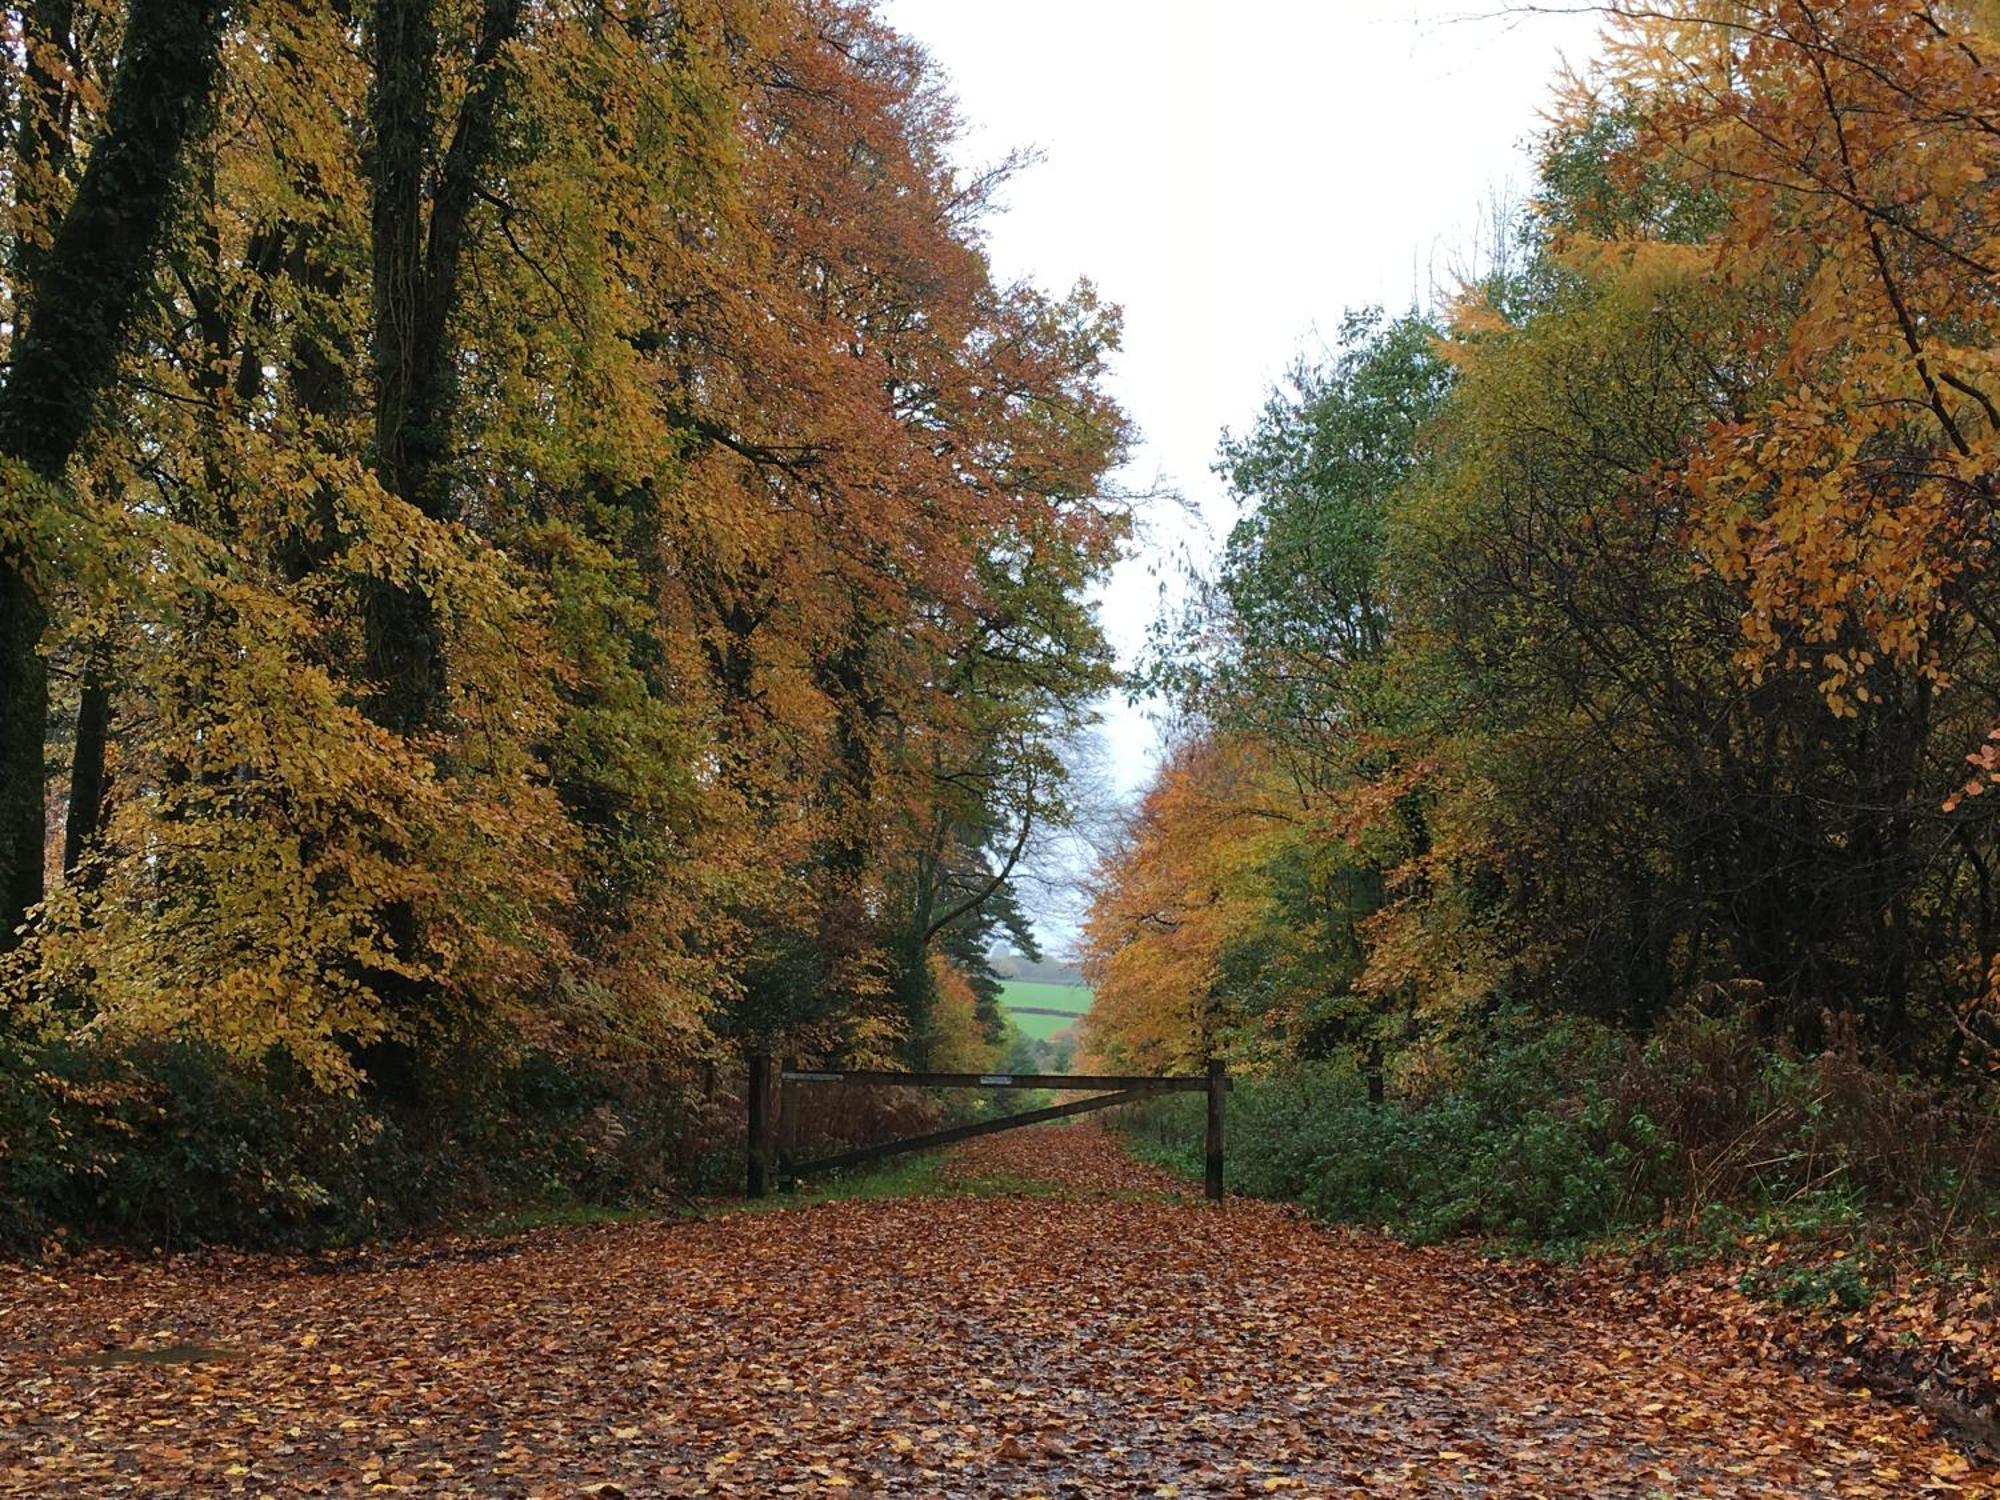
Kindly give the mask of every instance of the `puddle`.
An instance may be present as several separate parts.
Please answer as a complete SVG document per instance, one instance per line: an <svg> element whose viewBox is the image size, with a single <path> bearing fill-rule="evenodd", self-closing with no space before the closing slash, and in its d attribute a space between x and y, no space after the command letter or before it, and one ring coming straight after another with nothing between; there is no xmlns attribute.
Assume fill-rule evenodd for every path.
<svg viewBox="0 0 2000 1500"><path fill-rule="evenodd" d="M154 1347L114 1349L73 1357L71 1363L98 1367L131 1364L151 1365L156 1364L171 1365L234 1361L248 1358L248 1351L232 1348L181 1344Z"/></svg>

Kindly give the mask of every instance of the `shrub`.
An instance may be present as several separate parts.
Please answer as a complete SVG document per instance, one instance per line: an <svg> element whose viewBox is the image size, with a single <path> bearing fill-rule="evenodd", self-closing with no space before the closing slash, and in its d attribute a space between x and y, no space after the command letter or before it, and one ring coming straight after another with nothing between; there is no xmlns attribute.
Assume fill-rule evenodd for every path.
<svg viewBox="0 0 2000 1500"><path fill-rule="evenodd" d="M1474 1037L1426 1095L1371 1105L1357 1069L1340 1063L1307 1063L1280 1077L1240 1081L1230 1100L1227 1176L1236 1191L1297 1202L1327 1220L1387 1227L1419 1241L1472 1234L1551 1245L1670 1225L1685 1239L1714 1241L1718 1204L1757 1218L1764 1231L1853 1239L1866 1221L1899 1215L1904 1238L1991 1233L1993 1204L2000 1191L2000 1133L1990 1112L1871 1064L1838 1026L1827 1051L1809 1059L1759 1043L1749 1017L1714 1018L1691 1010L1673 1016L1642 1044L1589 1021L1500 1015ZM1182 1095L1128 1111L1125 1126L1145 1154L1192 1173L1199 1171L1200 1101ZM1785 1295L1846 1298L1853 1287L1813 1285Z"/></svg>
<svg viewBox="0 0 2000 1500"><path fill-rule="evenodd" d="M644 1203L679 1191L688 1164L713 1151L697 1101L670 1081L595 1073L536 1052L516 1059L469 1049L421 1071L399 1099L323 1092L281 1055L247 1066L197 1042L158 1042L121 1047L0 1037L0 1250L29 1253L53 1237L164 1248L214 1242L270 1247L345 1243L500 1206Z"/></svg>
<svg viewBox="0 0 2000 1500"><path fill-rule="evenodd" d="M242 1069L196 1043L162 1043L116 1050L69 1044L29 1045L14 1040L0 1056L0 1237L19 1250L57 1233L159 1245L218 1239L254 1243L301 1243L330 1232L361 1233L376 1226L380 1203L366 1184L399 1164L402 1144L391 1124L370 1114L359 1099L316 1091L283 1064Z"/></svg>

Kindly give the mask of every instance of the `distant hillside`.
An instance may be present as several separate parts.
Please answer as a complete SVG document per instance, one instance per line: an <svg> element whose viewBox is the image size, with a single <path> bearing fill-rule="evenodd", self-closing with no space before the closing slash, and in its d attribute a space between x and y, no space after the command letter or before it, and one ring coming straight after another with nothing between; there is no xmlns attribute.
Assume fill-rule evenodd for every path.
<svg viewBox="0 0 2000 1500"><path fill-rule="evenodd" d="M1032 961L1013 951L1003 950L993 956L992 961L995 972L1003 979L1058 985L1078 986L1083 983L1082 975L1075 965L1049 959Z"/></svg>

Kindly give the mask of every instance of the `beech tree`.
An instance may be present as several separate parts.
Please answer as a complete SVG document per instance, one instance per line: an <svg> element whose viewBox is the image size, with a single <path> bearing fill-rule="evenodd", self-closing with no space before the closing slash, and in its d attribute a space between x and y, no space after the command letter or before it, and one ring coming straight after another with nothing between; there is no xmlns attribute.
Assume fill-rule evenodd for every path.
<svg viewBox="0 0 2000 1500"><path fill-rule="evenodd" d="M948 164L953 114L921 55L862 8L830 4L657 6L402 0L349 9L272 0L220 33L218 128L187 135L185 211L168 222L121 357L117 409L77 465L96 558L67 577L47 635L61 661L101 660L103 826L76 824L78 875L41 902L18 980L110 1034L195 1034L247 1060L288 1053L328 1086L394 1082L472 1038L659 1065L701 1054L711 1037L876 1056L934 1030L934 1005L964 998L935 956L1008 907L1011 848L1066 816L1057 741L1087 717L1109 665L1084 597L1123 536L1123 507L1101 485L1125 445L1124 419L1100 389L1119 319L1087 285L1061 296L993 281L976 240L995 180L961 180ZM97 758L80 732L71 805Z"/></svg>
<svg viewBox="0 0 2000 1500"><path fill-rule="evenodd" d="M15 189L14 323L7 376L0 388L0 461L5 461L6 524L0 535L0 860L0 950L13 946L26 917L43 895L46 834L44 767L49 698L42 656L57 549L69 506L63 494L67 468L94 421L154 272L170 207L213 90L225 7L220 0L135 0L127 7L103 123L67 203L54 201L70 146L67 136L70 6L45 4L12 19L29 86L22 90Z"/></svg>

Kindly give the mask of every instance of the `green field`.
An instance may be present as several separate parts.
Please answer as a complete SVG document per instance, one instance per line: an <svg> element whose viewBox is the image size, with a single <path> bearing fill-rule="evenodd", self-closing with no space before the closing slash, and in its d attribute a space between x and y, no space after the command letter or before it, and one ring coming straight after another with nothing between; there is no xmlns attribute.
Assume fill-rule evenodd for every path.
<svg viewBox="0 0 2000 1500"><path fill-rule="evenodd" d="M1009 1012L1023 1033L1036 1040L1044 1040L1059 1031L1074 1024L1072 1020L1058 1016L1015 1013L1019 1007L1082 1013L1090 1008L1092 993L1087 986L1011 980L1005 980L1003 984L1000 1004Z"/></svg>

